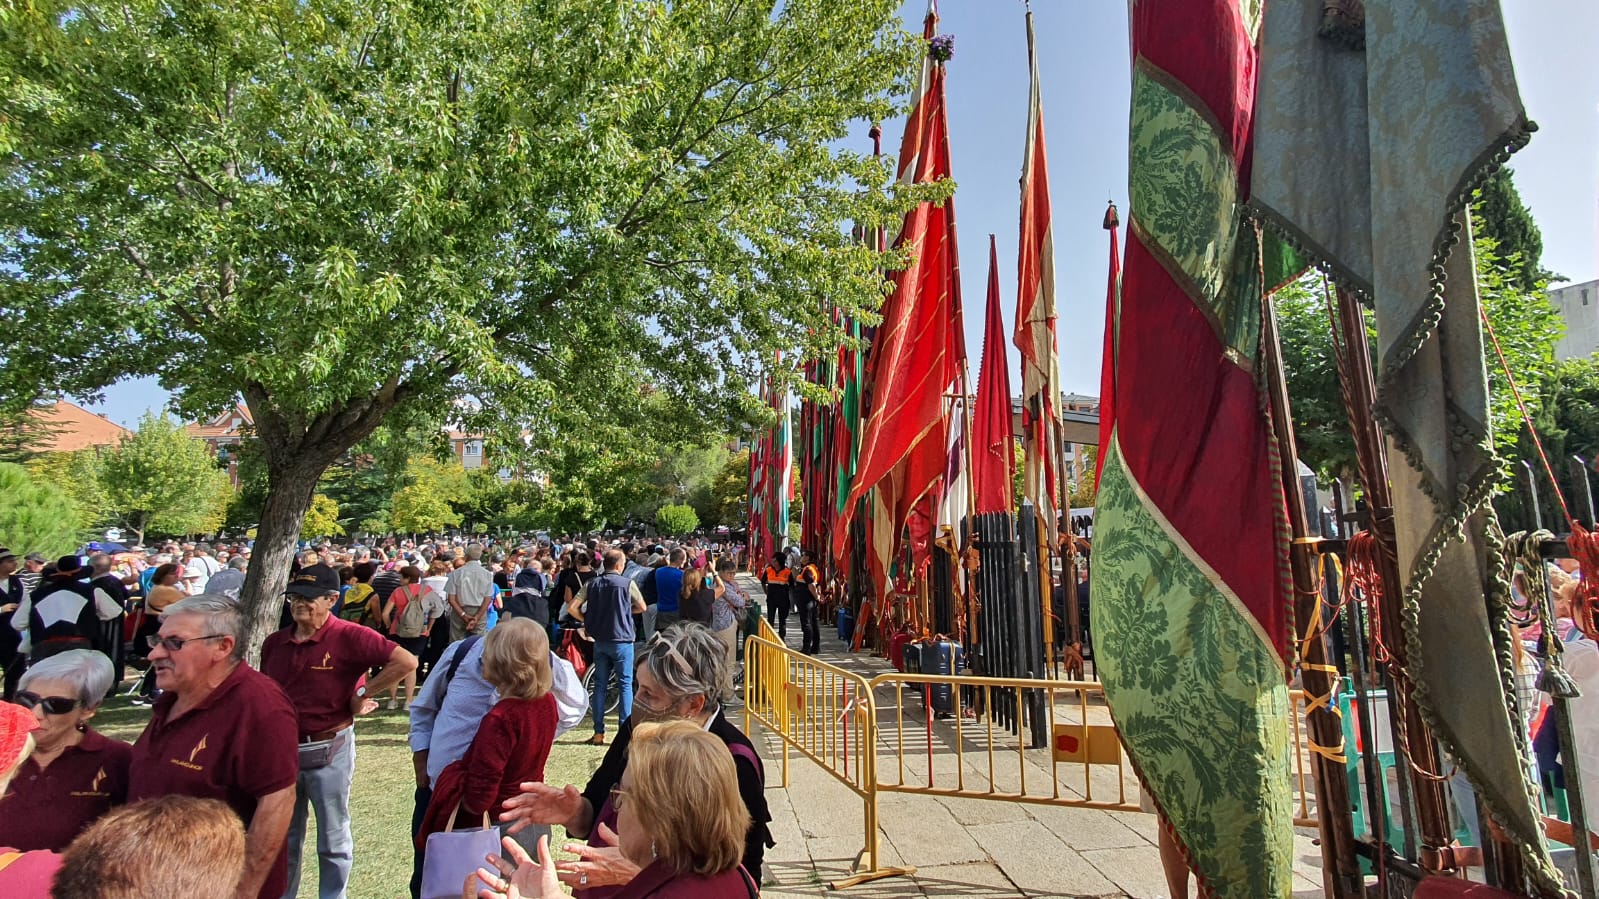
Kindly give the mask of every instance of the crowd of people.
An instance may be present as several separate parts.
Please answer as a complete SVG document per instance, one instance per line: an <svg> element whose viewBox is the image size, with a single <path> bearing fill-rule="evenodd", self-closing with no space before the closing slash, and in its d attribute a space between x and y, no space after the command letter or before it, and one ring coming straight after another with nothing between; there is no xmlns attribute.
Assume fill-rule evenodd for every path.
<svg viewBox="0 0 1599 899"><path fill-rule="evenodd" d="M53 561L0 548L0 661L5 670L5 702L0 705L0 896L188 895L169 851L144 854L148 869L115 872L115 883L95 885L89 847L180 816L183 825L162 830L163 845L178 834L211 856L204 894L266 899L298 896L309 817L315 813L318 895L343 897L355 862L350 802L358 719L383 707L407 710L416 773L411 895L556 896L569 888L582 898L756 895L768 834L761 759L722 709L732 702L739 635L759 609L735 577L745 560L709 541L649 542L595 538L503 544L389 540L371 546L308 545L294 558L278 628L261 643L259 667L246 663L250 623L239 600L250 568L250 545L169 544L147 550L100 546ZM586 787L543 782L556 736L591 716L595 745L605 745L613 691L620 692L616 734ZM91 722L134 668L134 702L150 707L150 720L132 746L97 732ZM503 829L503 853L476 872L429 846L459 829ZM576 840L574 861L552 862L547 837L557 823ZM577 667L594 668L586 697ZM123 852L114 864L140 867Z"/></svg>

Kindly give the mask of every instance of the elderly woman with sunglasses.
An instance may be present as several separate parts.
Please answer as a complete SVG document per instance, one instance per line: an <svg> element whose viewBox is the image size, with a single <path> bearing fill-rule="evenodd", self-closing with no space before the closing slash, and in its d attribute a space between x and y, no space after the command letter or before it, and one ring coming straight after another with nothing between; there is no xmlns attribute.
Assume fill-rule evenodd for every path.
<svg viewBox="0 0 1599 899"><path fill-rule="evenodd" d="M33 734L36 747L0 801L0 844L20 850L63 850L80 832L110 809L123 803L126 797L132 746L99 734L89 724L113 684L113 663L102 653L91 650L71 650L40 661L25 671L15 701L33 712L40 726Z"/></svg>
<svg viewBox="0 0 1599 899"><path fill-rule="evenodd" d="M571 785L561 788L541 783L523 783L520 795L507 800L500 820L510 824L510 834L534 824L562 825L570 836L588 839L586 844L568 844L566 848L581 859L559 865L560 880L576 888L577 899L611 899L640 872L641 867L618 846L614 789L619 786L628 767L628 751L634 727L642 723L681 720L691 721L725 744L734 762L739 794L750 816L741 858L742 866L758 881L765 849L773 845L766 824L772 819L764 798L764 768L749 739L722 713L717 698L726 690L730 675L723 642L705 626L682 621L655 636L639 655L632 716L624 723L599 768L583 790Z"/></svg>

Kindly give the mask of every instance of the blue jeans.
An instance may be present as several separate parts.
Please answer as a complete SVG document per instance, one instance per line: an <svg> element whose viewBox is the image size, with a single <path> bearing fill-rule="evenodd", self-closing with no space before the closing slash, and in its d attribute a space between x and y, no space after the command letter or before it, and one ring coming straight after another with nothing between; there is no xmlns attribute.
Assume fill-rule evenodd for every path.
<svg viewBox="0 0 1599 899"><path fill-rule="evenodd" d="M289 877L284 899L294 899L298 894L308 810L314 809L317 821L318 893L320 899L344 899L353 859L353 840L349 812L349 803L354 770L355 746L353 730L348 729L340 733L345 742L334 754L329 764L321 768L300 771L296 787L296 801L287 838Z"/></svg>
<svg viewBox="0 0 1599 899"><path fill-rule="evenodd" d="M596 734L605 734L605 712L608 696L608 685L613 668L616 669L621 696L620 705L620 721L630 717L633 697L634 642L596 641L593 654L593 665L596 669L591 696L591 710Z"/></svg>

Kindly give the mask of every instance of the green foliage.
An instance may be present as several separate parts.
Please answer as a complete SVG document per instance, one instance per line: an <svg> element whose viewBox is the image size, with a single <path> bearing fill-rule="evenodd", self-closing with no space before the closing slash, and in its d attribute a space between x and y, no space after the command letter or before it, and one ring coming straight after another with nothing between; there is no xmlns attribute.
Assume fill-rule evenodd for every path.
<svg viewBox="0 0 1599 899"><path fill-rule="evenodd" d="M0 545L11 548L19 557L28 552L40 552L52 557L75 551L84 538L85 529L71 500L60 490L48 483L35 480L23 466L13 463L0 463L0 512Z"/></svg>
<svg viewBox="0 0 1599 899"><path fill-rule="evenodd" d="M1555 475L1555 481L1575 516L1585 518L1584 489L1599 479L1593 472L1595 460L1599 458L1599 354L1588 357L1561 361L1540 388L1543 400L1534 414L1534 422ZM1513 490L1497 499L1496 506L1507 530L1531 529L1537 525L1526 492L1526 470L1521 461L1531 464L1539 493L1543 525L1559 531L1561 518L1559 500L1540 461L1537 448L1525 428L1518 435L1511 471ZM1580 458L1586 485L1578 475L1576 458Z"/></svg>
<svg viewBox="0 0 1599 899"><path fill-rule="evenodd" d="M1278 291L1272 301L1277 320L1299 457L1315 472L1322 483L1354 476L1357 461L1337 369L1332 327L1321 275L1312 272Z"/></svg>
<svg viewBox="0 0 1599 899"><path fill-rule="evenodd" d="M71 500L85 526L92 528L113 522L100 481L99 448L90 447L71 452L37 453L24 464L36 482L53 485Z"/></svg>
<svg viewBox="0 0 1599 899"><path fill-rule="evenodd" d="M702 446L693 444L661 447L656 456L658 460L648 471L645 478L650 494L647 499L629 511L635 516L646 517L662 503L685 503L693 508L702 520L711 517L712 497L711 485L728 462L730 454L726 447L727 439L719 435L710 446Z"/></svg>
<svg viewBox="0 0 1599 899"><path fill-rule="evenodd" d="M1518 290L1529 293L1541 290L1545 283L1562 279L1541 267L1542 237L1530 210L1523 202L1514 184L1512 170L1506 166L1486 180L1475 196L1473 225L1478 237L1488 237L1497 247L1503 263L1506 281Z"/></svg>
<svg viewBox="0 0 1599 899"><path fill-rule="evenodd" d="M462 427L525 430L534 445L557 445L592 423L634 426L649 394L657 397L704 433L752 415L757 361L786 348L793 358L836 346L840 329L819 305L870 318L882 300L882 268L904 262L858 245L848 224L889 224L915 200L948 194L948 186L893 191L883 162L837 146L851 121L893 118L922 45L898 20L899 0L800 0L763 4L526 0L262 2L195 7L144 0L43 0L0 7L0 310L0 404L15 409L53 390L87 396L124 377L159 374L179 413L192 418L248 402L268 473L258 556L286 552L323 470L392 416L419 417L467 395L481 401ZM637 500L590 482L551 508L607 513ZM284 574L256 567L244 595L264 624ZM594 476L629 463L603 458Z"/></svg>
<svg viewBox="0 0 1599 899"><path fill-rule="evenodd" d="M458 502L466 496L468 488L467 474L458 463L442 463L430 457L420 457L412 460L407 470L408 483L393 494L389 519L394 531L402 533L434 533L461 525L463 517L452 509L452 502Z"/></svg>
<svg viewBox="0 0 1599 899"><path fill-rule="evenodd" d="M702 520L707 527L725 526L734 529L742 529L746 523L744 519L747 512L750 451L746 449L733 454L722 467L708 488L709 500L707 513Z"/></svg>
<svg viewBox="0 0 1599 899"><path fill-rule="evenodd" d="M97 457L97 477L109 517L143 541L147 530L173 535L208 533L220 525L232 492L226 472L220 470L205 444L189 436L182 427L164 416L146 413L133 434Z"/></svg>
<svg viewBox="0 0 1599 899"><path fill-rule="evenodd" d="M656 512L655 520L657 529L662 533L669 536L682 536L694 532L700 525L699 516L692 507L685 504L663 505Z"/></svg>
<svg viewBox="0 0 1599 899"><path fill-rule="evenodd" d="M341 535L346 533L339 520L339 507L336 501L325 495L316 493L302 523L300 536L302 540Z"/></svg>
<svg viewBox="0 0 1599 899"><path fill-rule="evenodd" d="M1095 475L1098 447L1087 446L1082 451L1076 467L1077 479L1069 496L1070 508L1086 508L1093 507L1097 488Z"/></svg>
<svg viewBox="0 0 1599 899"><path fill-rule="evenodd" d="M386 520L393 495L407 483L408 466L413 457L425 456L441 460L448 457L448 444L438 421L434 419L409 425L397 421L381 426L370 436L353 447L330 466L319 483L319 490L337 502L341 521L347 532L358 530L376 533L388 532L363 527L362 522Z"/></svg>

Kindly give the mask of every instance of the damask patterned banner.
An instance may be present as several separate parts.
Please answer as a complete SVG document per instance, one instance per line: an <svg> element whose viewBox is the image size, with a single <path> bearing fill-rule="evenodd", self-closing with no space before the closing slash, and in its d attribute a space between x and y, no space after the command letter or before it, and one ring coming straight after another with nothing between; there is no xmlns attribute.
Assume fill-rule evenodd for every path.
<svg viewBox="0 0 1599 899"><path fill-rule="evenodd" d="M1249 0L1139 0L1132 7L1133 51L1129 231L1118 314L1114 323L1114 420L1096 502L1092 614L1098 664L1110 707L1134 764L1209 895L1286 897L1292 893L1292 814L1289 790L1289 699L1284 676L1290 617L1286 528L1275 445L1258 379L1262 283L1278 284L1293 268L1283 252L1240 215L1247 188L1260 4Z"/></svg>
<svg viewBox="0 0 1599 899"><path fill-rule="evenodd" d="M1528 139L1532 130L1520 101L1498 0L1365 0L1359 53L1323 37L1325 19L1315 3L1272 2L1265 16L1250 206L1315 257L1321 267L1372 306L1377 328L1377 410L1389 442L1393 508L1410 676L1416 685L1414 696L1437 736L1503 827L1523 848L1530 870L1547 890L1556 887L1544 847L1518 726L1509 711L1511 638L1502 599L1509 594L1499 569L1498 529L1489 500L1497 480L1467 204L1476 185Z"/></svg>

